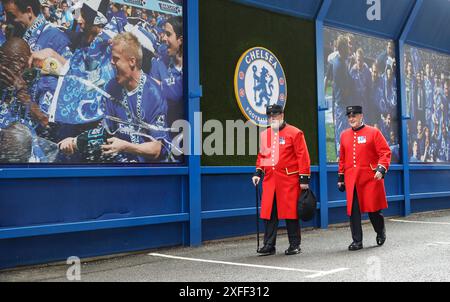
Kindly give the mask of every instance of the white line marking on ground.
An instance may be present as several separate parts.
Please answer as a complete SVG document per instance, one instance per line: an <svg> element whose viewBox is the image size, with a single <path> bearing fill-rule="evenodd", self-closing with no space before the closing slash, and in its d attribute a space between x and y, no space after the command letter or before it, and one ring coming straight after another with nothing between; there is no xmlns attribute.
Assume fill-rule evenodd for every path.
<svg viewBox="0 0 450 302"><path fill-rule="evenodd" d="M313 278L322 277L328 275L329 275L343 271L349 270L349 268L340 268L336 269L327 271L323 271L316 274L306 276L306 278Z"/></svg>
<svg viewBox="0 0 450 302"><path fill-rule="evenodd" d="M326 271L313 270L293 268L283 267L270 266L251 264L230 262L213 260L209 260L203 259L182 257L162 254L154 253L150 253L149 256L159 257L171 259L199 262L218 264L247 267L268 269L299 272L306 273L313 273L310 275L306 276L306 278L316 278L336 273L347 270L350 268L340 268L332 270Z"/></svg>
<svg viewBox="0 0 450 302"><path fill-rule="evenodd" d="M426 245L428 246L437 246L446 245L450 245L450 242L433 242L435 243L430 243Z"/></svg>
<svg viewBox="0 0 450 302"><path fill-rule="evenodd" d="M403 220L395 219L388 219L391 221L396 222L409 223L422 224L426 224L443 225L450 225L450 223L448 222L436 222L418 221Z"/></svg>

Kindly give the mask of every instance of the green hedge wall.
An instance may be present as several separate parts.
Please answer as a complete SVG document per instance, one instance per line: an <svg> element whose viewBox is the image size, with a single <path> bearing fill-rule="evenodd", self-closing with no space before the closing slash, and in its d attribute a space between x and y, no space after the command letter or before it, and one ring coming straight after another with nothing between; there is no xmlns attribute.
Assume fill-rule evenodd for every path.
<svg viewBox="0 0 450 302"><path fill-rule="evenodd" d="M226 120L246 120L239 108L234 95L234 74L237 63L240 57L247 49L257 46L265 47L273 52L281 62L286 75L288 91L285 116L288 122L304 131L313 165L318 163L317 129L317 115L315 53L315 30L313 21L304 20L242 5L228 0L200 0L200 77L203 88L203 96L201 100L201 109L203 116L203 122L210 119L220 120L225 124ZM208 156L202 155L202 165L209 166L250 166L255 164L255 156ZM204 134L204 138L210 134Z"/></svg>

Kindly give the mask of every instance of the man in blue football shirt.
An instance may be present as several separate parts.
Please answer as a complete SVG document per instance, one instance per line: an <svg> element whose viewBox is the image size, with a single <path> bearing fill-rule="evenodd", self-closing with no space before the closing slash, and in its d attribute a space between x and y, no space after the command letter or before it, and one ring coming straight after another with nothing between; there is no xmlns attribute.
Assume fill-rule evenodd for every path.
<svg viewBox="0 0 450 302"><path fill-rule="evenodd" d="M350 106L353 89L353 82L350 73L351 58L349 57L350 51L349 44L349 40L347 36L341 35L337 38L336 44L336 48L338 52L328 63L328 65L324 81L325 90L329 81L332 83L332 89L333 109L335 128L335 134L336 152L339 157L340 143L340 138L341 134L346 128L348 124L346 113L346 108L349 104Z"/></svg>
<svg viewBox="0 0 450 302"><path fill-rule="evenodd" d="M151 77L158 81L161 86L163 97L167 99L168 107L168 120L167 122L169 126L175 121L184 117L183 90L183 21L182 17L170 17L164 25L164 35L161 44L166 45L165 54L160 54L160 57L152 60L152 68L150 73Z"/></svg>
<svg viewBox="0 0 450 302"><path fill-rule="evenodd" d="M167 104L161 93L160 86L142 71L142 48L137 38L132 33L124 33L116 36L112 41L112 59L111 64L116 68L116 77L107 84L105 90L112 97L104 98L105 110L105 119L102 123L101 127L74 138L70 137L60 142L60 149L66 153L71 154L77 151L86 153L86 148L100 147L103 156L115 156L113 161L126 162L158 162L163 160L169 151L167 147L168 137L166 127ZM100 145L91 142L88 137L95 137L96 143L100 139L104 142ZM99 139L98 133L105 133Z"/></svg>

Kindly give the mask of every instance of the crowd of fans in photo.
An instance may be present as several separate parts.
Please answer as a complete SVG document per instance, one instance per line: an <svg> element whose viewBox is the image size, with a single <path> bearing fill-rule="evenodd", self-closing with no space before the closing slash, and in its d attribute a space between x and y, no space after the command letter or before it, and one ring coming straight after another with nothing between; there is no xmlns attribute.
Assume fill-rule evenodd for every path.
<svg viewBox="0 0 450 302"><path fill-rule="evenodd" d="M446 162L450 161L449 153L450 149L449 120L450 109L449 102L450 102L449 91L450 57L433 52L412 47L408 47L403 59L405 68L404 75L406 106L406 111L409 118L408 125L409 159L411 163L423 162L427 163Z"/></svg>
<svg viewBox="0 0 450 302"><path fill-rule="evenodd" d="M327 64L325 78L325 88L331 83L332 95L331 93L334 126L335 130L335 140L337 155L339 148L339 141L342 131L348 127L347 118L345 114L345 107L352 105L361 105L364 109L364 122L379 129L387 140L392 151L392 162L399 162L400 154L398 135L398 124L397 87L395 51L395 46L393 42L326 29L325 40L329 42L329 49L325 51Z"/></svg>
<svg viewBox="0 0 450 302"><path fill-rule="evenodd" d="M336 147L338 151L340 134L347 126L345 114L345 107L351 105L363 105L365 123L380 129L390 145L392 152L392 161L397 163L400 159L398 114L400 109L397 100L397 87L395 46L393 42L346 33L335 30L327 29L325 33L325 40L329 42L329 50L325 52L327 65L325 80L325 87L331 81L333 108L333 117L335 128ZM450 136L449 132L450 100L449 93L450 77L450 58L442 54L413 47L407 46L403 59L404 68L403 77L405 90L404 95L406 106L405 111L409 120L407 127L409 161L413 163L423 162L428 163L450 162Z"/></svg>
<svg viewBox="0 0 450 302"><path fill-rule="evenodd" d="M107 0L1 0L0 5L0 122L0 139L6 139L9 129L27 129L26 137L31 137L30 153L19 158L10 150L14 144L0 144L0 163L56 162L62 163L107 162L161 162L174 161L171 151L173 135L170 131L171 122L184 118L183 89L183 16L145 9L141 7L123 5ZM44 139L58 145L60 152L55 159L47 158L38 139ZM97 145L91 139L96 134L108 132ZM182 5L183 0L162 0L172 5ZM87 107L82 102L88 97L93 100ZM113 108L113 103L121 108Z"/></svg>

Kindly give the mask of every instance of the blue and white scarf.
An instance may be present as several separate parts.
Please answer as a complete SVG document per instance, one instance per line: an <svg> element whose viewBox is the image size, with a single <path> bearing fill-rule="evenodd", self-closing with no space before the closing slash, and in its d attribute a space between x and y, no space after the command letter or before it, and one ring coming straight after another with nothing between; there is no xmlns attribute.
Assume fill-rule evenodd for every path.
<svg viewBox="0 0 450 302"><path fill-rule="evenodd" d="M47 25L49 25L49 24L46 20L42 14L40 14L36 19L30 28L28 28L23 37L23 38L27 43L30 47L32 51L36 51L37 42L39 38L39 37L44 31Z"/></svg>

